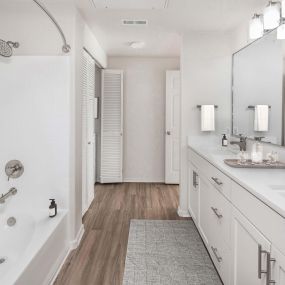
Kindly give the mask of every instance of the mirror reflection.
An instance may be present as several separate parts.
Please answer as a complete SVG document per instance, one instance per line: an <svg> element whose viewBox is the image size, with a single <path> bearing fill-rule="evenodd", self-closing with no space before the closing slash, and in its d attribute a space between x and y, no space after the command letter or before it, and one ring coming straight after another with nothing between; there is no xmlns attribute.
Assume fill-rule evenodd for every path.
<svg viewBox="0 0 285 285"><path fill-rule="evenodd" d="M263 37L247 46L233 55L233 80L232 84L233 106L233 114L232 131L234 135L242 134L250 138L284 146L284 75L285 40L278 40L276 29Z"/></svg>

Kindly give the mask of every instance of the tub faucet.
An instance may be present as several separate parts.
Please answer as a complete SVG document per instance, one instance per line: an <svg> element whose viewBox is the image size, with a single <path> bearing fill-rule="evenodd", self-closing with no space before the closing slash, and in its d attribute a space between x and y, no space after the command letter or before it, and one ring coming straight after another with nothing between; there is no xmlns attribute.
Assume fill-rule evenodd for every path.
<svg viewBox="0 0 285 285"><path fill-rule="evenodd" d="M247 145L247 138L244 136L240 135L240 141L231 141L230 144L234 145L238 145L240 149L240 151L246 151Z"/></svg>
<svg viewBox="0 0 285 285"><path fill-rule="evenodd" d="M6 203L5 202L8 197L9 199L9 197L17 194L17 189L15 188L11 188L6 194L2 194L0 197L0 204Z"/></svg>

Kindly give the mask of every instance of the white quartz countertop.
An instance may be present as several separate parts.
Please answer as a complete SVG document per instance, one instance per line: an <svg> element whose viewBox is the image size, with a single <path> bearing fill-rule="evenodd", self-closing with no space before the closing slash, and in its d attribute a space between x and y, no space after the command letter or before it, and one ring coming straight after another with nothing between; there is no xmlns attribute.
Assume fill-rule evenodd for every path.
<svg viewBox="0 0 285 285"><path fill-rule="evenodd" d="M188 142L188 146L194 151L233 180L255 196L283 217L285 219L285 170L281 169L257 169L235 168L228 166L224 163L224 159L237 158L237 155L223 147L215 146L209 146Z"/></svg>

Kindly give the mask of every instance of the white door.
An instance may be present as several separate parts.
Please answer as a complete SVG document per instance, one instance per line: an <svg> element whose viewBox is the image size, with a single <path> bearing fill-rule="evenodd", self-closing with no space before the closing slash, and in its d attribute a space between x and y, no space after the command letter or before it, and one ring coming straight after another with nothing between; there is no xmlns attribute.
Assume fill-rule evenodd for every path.
<svg viewBox="0 0 285 285"><path fill-rule="evenodd" d="M261 272L267 270L267 258L271 248L271 244L237 209L233 209L232 234L232 279L231 285L266 285L266 273Z"/></svg>
<svg viewBox="0 0 285 285"><path fill-rule="evenodd" d="M179 172L180 162L179 155L180 143L179 145L180 137L179 135L180 131L180 86L180 71L166 71L166 113L165 128L166 126L165 135L165 184L179 184Z"/></svg>
<svg viewBox="0 0 285 285"><path fill-rule="evenodd" d="M95 170L95 155L94 112L95 81L95 62L88 53L84 51L83 54L82 87L83 91L82 100L82 215L86 212L92 202L94 198Z"/></svg>
<svg viewBox="0 0 285 285"><path fill-rule="evenodd" d="M123 71L119 70L104 70L102 74L102 82L101 127L101 155L100 178L100 183L117 183L122 182L123 178L122 170L123 172L123 125Z"/></svg>

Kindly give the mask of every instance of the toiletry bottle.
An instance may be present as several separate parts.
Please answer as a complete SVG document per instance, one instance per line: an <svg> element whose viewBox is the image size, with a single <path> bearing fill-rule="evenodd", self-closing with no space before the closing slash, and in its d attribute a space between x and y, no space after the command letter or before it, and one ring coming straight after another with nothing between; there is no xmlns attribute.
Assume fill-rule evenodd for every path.
<svg viewBox="0 0 285 285"><path fill-rule="evenodd" d="M57 204L55 203L55 199L50 199L51 203L49 207L49 217L51 218L56 216L57 214Z"/></svg>
<svg viewBox="0 0 285 285"><path fill-rule="evenodd" d="M223 133L222 141L222 145L223 147L227 147L228 145L228 140L225 133L224 135Z"/></svg>

